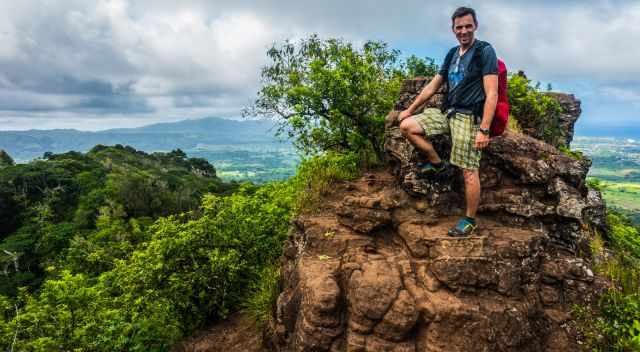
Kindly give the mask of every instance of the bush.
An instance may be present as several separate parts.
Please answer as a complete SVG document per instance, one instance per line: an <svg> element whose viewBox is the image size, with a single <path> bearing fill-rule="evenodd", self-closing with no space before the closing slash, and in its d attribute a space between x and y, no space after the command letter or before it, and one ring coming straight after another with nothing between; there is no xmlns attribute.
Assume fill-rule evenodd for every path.
<svg viewBox="0 0 640 352"><path fill-rule="evenodd" d="M573 159L578 161L585 160L585 155L580 151L576 150L572 150L568 147L564 145L558 145L558 150L562 153L572 158Z"/></svg>
<svg viewBox="0 0 640 352"><path fill-rule="evenodd" d="M304 209L298 204L310 204L297 199L309 194L322 195L337 181L355 177L359 169L359 159L353 154L329 154L304 160L296 176L285 182L272 182L258 187L250 184L242 185L232 196L206 195L201 202L202 216L194 219L187 214L160 218L149 226L143 226L135 220L128 221L103 215L97 221L98 230L83 239L75 238L69 252L69 266L61 269L52 268L52 272L37 294L22 292L17 300L19 310L17 314L10 301L0 295L0 350L46 351L50 350L151 351L167 350L180 338L208 321L223 318L243 306L260 322L264 322L278 293L276 282L277 272L275 264L281 255L282 244L286 237L291 217ZM117 239L121 239L121 246L114 245Z"/></svg>
<svg viewBox="0 0 640 352"><path fill-rule="evenodd" d="M544 94L534 87L525 76L517 75L510 75L508 82L508 96L511 109L511 113L517 120L520 127L528 134L536 138L543 140L551 145L558 146L564 142L560 137L559 115L563 111L557 100Z"/></svg>
<svg viewBox="0 0 640 352"><path fill-rule="evenodd" d="M399 51L389 49L386 43L368 40L361 48L354 48L352 44L341 39L321 39L313 35L296 43L287 41L280 45L274 45L267 53L271 62L261 71L263 85L254 104L244 111L244 115L274 117L279 121L279 134L292 138L296 147L306 154L328 151L372 153L380 158L383 152L384 118L393 107L398 97L402 81L414 75L433 73L437 68L431 59L421 59L412 55L405 64L399 60Z"/></svg>
<svg viewBox="0 0 640 352"><path fill-rule="evenodd" d="M254 319L259 327L263 326L271 318L279 292L279 276L280 274L279 265L272 265L264 268L260 276L260 280L252 286L250 296L243 305L244 311L248 313L251 318Z"/></svg>
<svg viewBox="0 0 640 352"><path fill-rule="evenodd" d="M574 306L574 314L587 348L591 351L600 352L634 352L640 350L640 294L625 294L616 290L611 290L603 295L595 308Z"/></svg>
<svg viewBox="0 0 640 352"><path fill-rule="evenodd" d="M592 247L596 258L607 258L602 262L596 264L595 269L598 273L607 277L611 280L614 286L600 298L596 305L592 307L576 306L574 310L578 327L585 339L586 345L592 351L602 352L606 351L627 352L640 350L640 238L638 229L634 228L624 216L610 210L608 217L609 230L607 239L607 246L615 253L611 256L605 253L606 249L602 240L598 235L592 243Z"/></svg>

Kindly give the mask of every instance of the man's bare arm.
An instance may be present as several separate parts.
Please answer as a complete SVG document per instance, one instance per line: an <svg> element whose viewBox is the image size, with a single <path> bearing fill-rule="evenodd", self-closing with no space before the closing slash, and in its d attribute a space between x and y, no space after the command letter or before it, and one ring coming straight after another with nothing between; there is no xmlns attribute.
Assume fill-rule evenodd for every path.
<svg viewBox="0 0 640 352"><path fill-rule="evenodd" d="M427 85L415 99L414 101L406 110L402 111L398 117L398 120L401 121L406 118L414 114L415 111L438 91L444 82L444 77L437 73L436 75Z"/></svg>
<svg viewBox="0 0 640 352"><path fill-rule="evenodd" d="M483 84L486 98L483 109L483 115L480 128L485 129L490 129L493 117L494 116L498 98L498 75L492 74L483 76ZM484 149L489 143L490 139L489 135L485 135L484 133L478 132L475 142L475 147L478 149Z"/></svg>

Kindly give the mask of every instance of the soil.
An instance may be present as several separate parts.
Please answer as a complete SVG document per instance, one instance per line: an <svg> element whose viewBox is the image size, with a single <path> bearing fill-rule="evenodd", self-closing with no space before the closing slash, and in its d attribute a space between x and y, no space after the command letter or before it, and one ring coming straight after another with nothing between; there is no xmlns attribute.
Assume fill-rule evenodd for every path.
<svg viewBox="0 0 640 352"><path fill-rule="evenodd" d="M250 317L241 313L235 313L226 320L215 323L199 331L177 344L172 348L172 352L215 352L219 351L230 352L266 352L267 350L262 347L262 332Z"/></svg>

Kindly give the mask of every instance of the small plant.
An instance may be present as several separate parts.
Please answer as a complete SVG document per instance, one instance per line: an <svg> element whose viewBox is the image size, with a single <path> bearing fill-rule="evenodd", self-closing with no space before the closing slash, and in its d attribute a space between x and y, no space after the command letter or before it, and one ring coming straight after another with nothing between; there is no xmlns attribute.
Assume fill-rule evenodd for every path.
<svg viewBox="0 0 640 352"><path fill-rule="evenodd" d="M586 182L587 186L598 191L602 192L606 187L606 183L597 178L593 177L588 177Z"/></svg>
<svg viewBox="0 0 640 352"><path fill-rule="evenodd" d="M330 152L324 155L313 157L302 162L298 170L298 174L293 181L300 193L297 199L297 204L296 208L299 211L311 210L321 197L329 192L334 183L341 180L349 180L357 177L360 173L360 156L354 153L344 154Z"/></svg>
<svg viewBox="0 0 640 352"><path fill-rule="evenodd" d="M272 310L276 303L277 298L280 292L278 282L280 274L279 266L275 264L263 269L260 279L257 283L253 285L250 296L243 305L245 311L256 323L260 328L269 320L272 315Z"/></svg>
<svg viewBox="0 0 640 352"><path fill-rule="evenodd" d="M608 220L609 230L606 240L597 234L591 244L592 252L596 258L600 260L594 267L597 273L610 279L614 285L609 291L604 294L594 306L574 306L573 311L578 329L583 336L585 345L591 351L603 352L608 351L623 352L640 351L640 235L638 229L634 228L624 216L614 211L609 210ZM608 247L615 254L605 255Z"/></svg>
<svg viewBox="0 0 640 352"><path fill-rule="evenodd" d="M519 123L516 117L512 115L509 115L508 124L507 128L511 131L522 133L522 128Z"/></svg>
<svg viewBox="0 0 640 352"><path fill-rule="evenodd" d="M557 146L563 143L561 140L561 131L559 123L559 117L562 112L562 108L557 100L552 97L540 92L539 87L532 86L531 81L525 77L520 75L511 75L508 83L509 87L508 94L512 114L517 118L520 128L536 138L541 139L552 145Z"/></svg>
<svg viewBox="0 0 640 352"><path fill-rule="evenodd" d="M585 158L584 154L580 151L576 150L572 150L566 146L561 144L558 148L559 151L575 160L580 161L585 159Z"/></svg>

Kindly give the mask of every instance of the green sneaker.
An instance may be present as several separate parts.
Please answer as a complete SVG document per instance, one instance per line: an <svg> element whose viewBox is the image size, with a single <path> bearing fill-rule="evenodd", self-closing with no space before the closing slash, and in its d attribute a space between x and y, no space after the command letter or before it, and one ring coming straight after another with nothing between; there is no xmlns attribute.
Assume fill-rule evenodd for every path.
<svg viewBox="0 0 640 352"><path fill-rule="evenodd" d="M419 175L424 177L436 175L446 170L446 163L443 161L438 164L434 164L428 161L426 162L421 162L417 163L417 167L418 169Z"/></svg>
<svg viewBox="0 0 640 352"><path fill-rule="evenodd" d="M477 228L477 226L474 220L467 217L462 217L456 225L448 231L448 235L454 237L464 237L469 236L474 233Z"/></svg>

